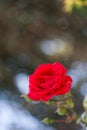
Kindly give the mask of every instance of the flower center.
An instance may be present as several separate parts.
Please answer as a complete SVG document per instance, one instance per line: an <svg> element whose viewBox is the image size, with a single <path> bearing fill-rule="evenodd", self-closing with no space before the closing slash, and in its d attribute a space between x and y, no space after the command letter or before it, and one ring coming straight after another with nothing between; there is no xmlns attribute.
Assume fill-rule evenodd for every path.
<svg viewBox="0 0 87 130"><path fill-rule="evenodd" d="M40 80L39 84L40 82L40 86L42 89L51 88L52 87L55 81L54 80L53 76L52 76L44 75L46 76L41 76L39 80Z"/></svg>

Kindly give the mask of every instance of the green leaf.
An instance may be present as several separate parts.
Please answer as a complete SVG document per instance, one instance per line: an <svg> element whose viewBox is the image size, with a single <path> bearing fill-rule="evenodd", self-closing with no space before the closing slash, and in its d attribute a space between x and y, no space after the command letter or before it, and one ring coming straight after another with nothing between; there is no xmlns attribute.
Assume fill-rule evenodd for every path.
<svg viewBox="0 0 87 130"><path fill-rule="evenodd" d="M83 106L86 111L87 109L87 97L86 95L83 101Z"/></svg>
<svg viewBox="0 0 87 130"><path fill-rule="evenodd" d="M62 106L58 108L57 109L56 111L58 115L62 116L66 115L67 111L66 107Z"/></svg>
<svg viewBox="0 0 87 130"><path fill-rule="evenodd" d="M82 112L81 119L84 123L85 124L87 125L87 112L84 112L83 114Z"/></svg>
<svg viewBox="0 0 87 130"><path fill-rule="evenodd" d="M47 118L47 117L42 120L43 123L48 125L49 124L53 123L55 121L53 119L49 118Z"/></svg>
<svg viewBox="0 0 87 130"><path fill-rule="evenodd" d="M66 102L66 106L69 108L73 108L74 107L74 103L73 103L72 99L68 99Z"/></svg>

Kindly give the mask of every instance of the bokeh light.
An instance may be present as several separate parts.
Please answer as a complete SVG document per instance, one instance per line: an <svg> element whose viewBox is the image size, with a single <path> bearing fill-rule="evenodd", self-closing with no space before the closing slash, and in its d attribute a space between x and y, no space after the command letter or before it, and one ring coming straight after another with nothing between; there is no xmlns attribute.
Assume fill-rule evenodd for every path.
<svg viewBox="0 0 87 130"><path fill-rule="evenodd" d="M0 130L45 130L43 129L48 130L55 130L54 128L47 126L44 125L40 122L34 117L29 113L29 111L23 109L22 105L19 104L19 103L9 100L8 101L8 95L6 95L4 94L6 94L4 91L3 99L0 99ZM7 97L7 99L4 99L4 96Z"/></svg>
<svg viewBox="0 0 87 130"><path fill-rule="evenodd" d="M15 83L19 91L23 94L27 94L29 90L28 85L29 87L29 81L28 83L29 78L27 74L25 73L17 73L19 74L15 75L14 79L14 83Z"/></svg>
<svg viewBox="0 0 87 130"><path fill-rule="evenodd" d="M72 53L73 48L72 50L72 45L68 40L64 40L61 38L62 39L58 38L57 39L49 40L45 40L41 42L40 47L40 48L45 55L54 56L56 55L65 56L69 55L69 57Z"/></svg>

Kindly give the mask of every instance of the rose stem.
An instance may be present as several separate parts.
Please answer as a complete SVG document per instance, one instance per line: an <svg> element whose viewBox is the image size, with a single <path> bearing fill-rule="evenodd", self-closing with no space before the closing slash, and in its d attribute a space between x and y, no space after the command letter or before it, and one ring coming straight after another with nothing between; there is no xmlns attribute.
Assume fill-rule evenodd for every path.
<svg viewBox="0 0 87 130"><path fill-rule="evenodd" d="M59 122L60 123L65 122L64 118L63 120L54 120L54 122Z"/></svg>

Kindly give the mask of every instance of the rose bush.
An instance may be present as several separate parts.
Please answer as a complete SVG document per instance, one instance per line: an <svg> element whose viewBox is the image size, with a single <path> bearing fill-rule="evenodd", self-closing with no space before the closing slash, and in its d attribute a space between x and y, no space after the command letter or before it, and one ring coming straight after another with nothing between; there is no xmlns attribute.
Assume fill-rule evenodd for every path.
<svg viewBox="0 0 87 130"><path fill-rule="evenodd" d="M52 64L48 63L49 64L40 64L36 69L34 73L29 76L29 91L27 95L27 96L33 100L37 101L40 100L45 101L45 102L50 100L53 96L57 96L60 95L65 94L70 90L72 81L71 77L66 75L66 69L61 63L57 62L56 62Z"/></svg>

